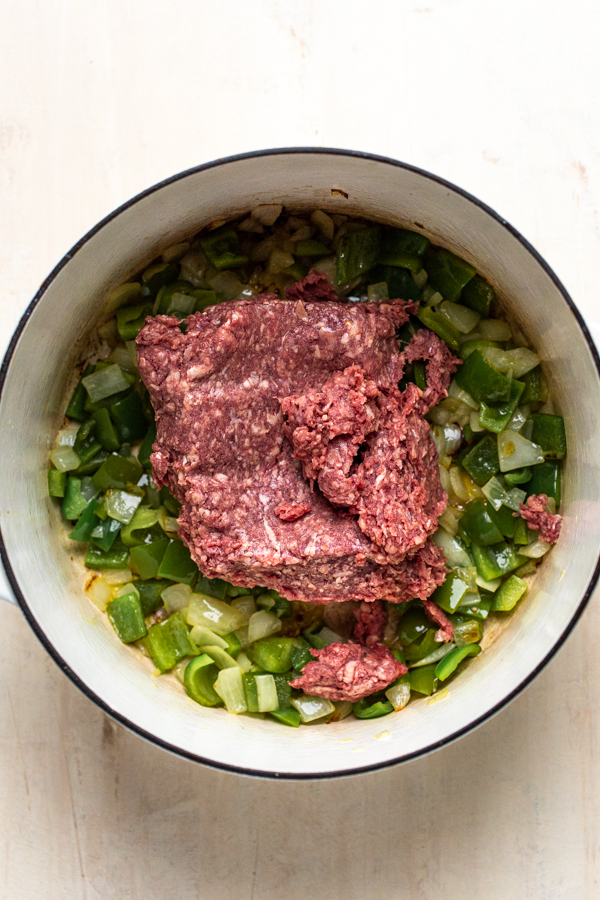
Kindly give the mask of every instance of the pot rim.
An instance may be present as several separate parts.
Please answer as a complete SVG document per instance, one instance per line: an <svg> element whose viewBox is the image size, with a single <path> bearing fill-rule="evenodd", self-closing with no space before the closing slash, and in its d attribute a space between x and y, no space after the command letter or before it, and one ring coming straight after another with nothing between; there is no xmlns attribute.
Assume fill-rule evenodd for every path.
<svg viewBox="0 0 600 900"><path fill-rule="evenodd" d="M14 575L0 525L0 558L17 602L30 626L50 656L76 687L106 714L130 731L159 747L178 756L220 771L272 780L313 781L346 777L378 771L425 756L453 742L486 722L518 696L542 671L568 638L588 603L600 577L600 552L592 575L581 600L570 621L547 655L519 685L486 713L445 738L432 742L420 750L400 755L385 761L366 766L358 766L338 772L306 773L269 772L264 770L241 767L208 759L175 746L143 729L112 709L77 676L51 643L33 615ZM196 173L243 160L280 155L317 154L352 157L382 163L417 174L452 191L484 211L514 237L545 271L565 301L590 349L597 373L600 379L600 356L581 313L559 279L546 261L519 232L489 206L468 192L448 181L421 168L391 158L362 151L307 146L258 150L221 158L185 170L161 181L132 197L98 222L65 254L43 282L22 316L10 340L0 368L0 403L2 398L8 370L19 339L32 313L56 277L82 247L109 223L138 202L165 187Z"/></svg>

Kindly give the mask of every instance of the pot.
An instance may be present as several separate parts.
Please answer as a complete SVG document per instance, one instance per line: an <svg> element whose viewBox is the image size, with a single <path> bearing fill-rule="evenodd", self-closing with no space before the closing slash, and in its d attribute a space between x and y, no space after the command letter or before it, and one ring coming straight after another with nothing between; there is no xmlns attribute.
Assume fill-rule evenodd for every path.
<svg viewBox="0 0 600 900"><path fill-rule="evenodd" d="M176 176L140 194L95 226L58 264L27 309L11 341L1 370L0 447L3 469L0 484L1 554L11 588L33 630L67 676L106 713L139 735L174 753L215 767L248 774L297 779L313 779L369 771L412 759L450 742L487 720L530 683L561 645L579 617L595 585L599 574L600 522L600 397L599 358L581 316L549 266L509 224L478 200L436 176L393 160L347 151L302 148L258 152L209 163ZM121 644L83 592L81 572L71 563L59 510L47 496L46 473L48 453L61 422L72 371L84 352L86 334L101 320L107 294L165 248L214 220L236 216L260 204L275 203L363 216L416 230L471 262L493 284L508 315L517 321L543 359L558 410L565 416L569 447L564 476L562 538L541 566L527 598L490 645L433 704L424 699L384 719L368 721L349 718L336 724L290 729L271 721L230 715L193 704L172 676L154 679L148 661Z"/></svg>

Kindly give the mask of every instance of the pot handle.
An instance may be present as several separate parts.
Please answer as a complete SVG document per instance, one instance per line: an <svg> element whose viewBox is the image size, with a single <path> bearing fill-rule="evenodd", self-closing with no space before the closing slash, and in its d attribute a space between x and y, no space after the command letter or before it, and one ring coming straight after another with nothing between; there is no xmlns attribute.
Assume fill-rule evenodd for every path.
<svg viewBox="0 0 600 900"><path fill-rule="evenodd" d="M15 605L18 605L11 588L3 566L0 563L0 600L2 600Z"/></svg>

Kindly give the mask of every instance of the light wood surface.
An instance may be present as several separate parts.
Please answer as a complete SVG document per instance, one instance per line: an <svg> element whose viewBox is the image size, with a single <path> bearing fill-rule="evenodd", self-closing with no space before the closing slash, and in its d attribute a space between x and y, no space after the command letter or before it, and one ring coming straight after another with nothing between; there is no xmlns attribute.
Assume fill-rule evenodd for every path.
<svg viewBox="0 0 600 900"><path fill-rule="evenodd" d="M526 235L561 277L586 316L600 320L598 285L600 154L598 8L591 0L480 3L476 0L376 0L368 5L350 0L225 0L173 0L169 5L152 0L5 0L0 11L0 336L5 343L38 285L68 248L99 219L136 192L182 169L221 156L268 146L319 145L361 149L396 157L444 176L483 199ZM600 614L593 600L574 634L534 684L501 714L471 735L430 757L373 775L327 783L283 784L221 774L168 755L109 721L56 669L15 607L0 606L0 897L4 900L193 900L371 900L508 900L592 900L600 895L599 750Z"/></svg>

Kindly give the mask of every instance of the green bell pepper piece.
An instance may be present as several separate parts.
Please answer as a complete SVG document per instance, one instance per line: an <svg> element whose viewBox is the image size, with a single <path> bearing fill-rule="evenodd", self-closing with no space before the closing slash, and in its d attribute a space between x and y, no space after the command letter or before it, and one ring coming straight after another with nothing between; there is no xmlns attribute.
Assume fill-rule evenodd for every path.
<svg viewBox="0 0 600 900"><path fill-rule="evenodd" d="M499 343L483 339L473 339L465 341L461 344L459 356L464 360L466 360L470 354L476 350L481 350L489 347L498 349L502 346Z"/></svg>
<svg viewBox="0 0 600 900"><path fill-rule="evenodd" d="M154 315L167 314L173 296L177 293L181 293L191 296L195 296L195 289L193 284L187 280L180 279L162 286L156 296L153 313Z"/></svg>
<svg viewBox="0 0 600 900"><path fill-rule="evenodd" d="M170 284L178 279L180 272L179 266L174 264L156 264L146 269L142 276L142 279L151 296L155 297L163 286Z"/></svg>
<svg viewBox="0 0 600 900"><path fill-rule="evenodd" d="M532 475L532 469L528 467L513 470L504 474L504 478L506 483L510 488L528 482Z"/></svg>
<svg viewBox="0 0 600 900"><path fill-rule="evenodd" d="M255 713L259 712L258 697L258 692L254 673L245 673L242 677L243 684L246 703L249 712Z"/></svg>
<svg viewBox="0 0 600 900"><path fill-rule="evenodd" d="M167 587L171 586L171 582L164 579L160 580L153 578L145 580L139 580L134 582L139 594L142 610L144 616L149 616L163 605L162 596L162 591Z"/></svg>
<svg viewBox="0 0 600 900"><path fill-rule="evenodd" d="M436 629L431 627L431 622L430 626L423 638L407 645L404 650L405 662L412 663L424 659L440 646L436 639Z"/></svg>
<svg viewBox="0 0 600 900"><path fill-rule="evenodd" d="M111 416L119 439L121 443L132 443L145 437L148 427L148 423L145 417L142 400L139 394L134 391L110 407Z"/></svg>
<svg viewBox="0 0 600 900"><path fill-rule="evenodd" d="M210 579L203 575L200 575L196 587L196 592L201 592L220 600L224 600L229 594L229 590L230 586L228 582L218 578ZM245 589L244 593L249 593L249 589Z"/></svg>
<svg viewBox="0 0 600 900"><path fill-rule="evenodd" d="M95 411L92 415L96 427L95 430L97 438L104 449L113 452L118 450L120 446L120 442L116 431L111 419L108 408L103 408Z"/></svg>
<svg viewBox="0 0 600 900"><path fill-rule="evenodd" d="M78 520L76 525L69 535L72 540L79 541L89 541L93 531L97 526L102 524L100 519L96 514L96 510L99 504L97 499L92 499L87 505Z"/></svg>
<svg viewBox="0 0 600 900"><path fill-rule="evenodd" d="M489 405L482 401L479 416L479 422L480 426L491 432L498 434L504 431L510 419L519 403L520 398L524 390L525 384L513 378L510 389L511 393L508 401L495 405Z"/></svg>
<svg viewBox="0 0 600 900"><path fill-rule="evenodd" d="M525 520L519 518L515 518L516 525L513 540L516 545L522 546L526 546L534 540L538 538L539 533L538 530L533 530L529 528Z"/></svg>
<svg viewBox="0 0 600 900"><path fill-rule="evenodd" d="M447 250L442 248L437 251L427 263L428 282L434 289L442 294L445 300L457 302L462 290L476 274L476 269L467 262Z"/></svg>
<svg viewBox="0 0 600 900"><path fill-rule="evenodd" d="M538 366L521 377L521 380L525 383L525 388L521 400L522 404L532 404L542 401L545 391L541 371L541 367Z"/></svg>
<svg viewBox="0 0 600 900"><path fill-rule="evenodd" d="M129 555L127 550L117 538L108 552L89 545L84 564L87 568L96 569L126 569Z"/></svg>
<svg viewBox="0 0 600 900"><path fill-rule="evenodd" d="M279 709L270 712L267 714L282 724L293 727L299 727L301 719L300 714L297 710L292 707L285 709Z"/></svg>
<svg viewBox="0 0 600 900"><path fill-rule="evenodd" d="M484 279L480 275L476 274L463 289L461 293L461 303L467 306L480 314L483 318L488 318L490 315L491 306L495 298L494 290L490 284Z"/></svg>
<svg viewBox="0 0 600 900"><path fill-rule="evenodd" d="M347 232L340 237L338 241L336 257L336 282L340 285L346 284L352 281L358 276L372 268L377 261L381 244L381 227L377 225L368 225L359 229Z"/></svg>
<svg viewBox="0 0 600 900"><path fill-rule="evenodd" d="M293 610L290 601L283 597L275 590L270 590L259 595L256 599L257 606L268 611L275 613L280 619L285 618L290 618L293 614Z"/></svg>
<svg viewBox="0 0 600 900"><path fill-rule="evenodd" d="M378 262L381 264L405 268L417 274L423 268L422 257L431 244L423 235L403 229L386 229L383 235Z"/></svg>
<svg viewBox="0 0 600 900"><path fill-rule="evenodd" d="M198 575L198 569L195 562L193 561L189 550L178 538L170 542L166 549L158 570L158 576L173 581L190 585L194 584Z"/></svg>
<svg viewBox="0 0 600 900"><path fill-rule="evenodd" d="M457 647L475 643L479 643L483 636L483 626L480 618L472 617L466 617L458 614L452 618L452 622L454 629L453 640Z"/></svg>
<svg viewBox="0 0 600 900"><path fill-rule="evenodd" d="M284 274L291 276L296 281L302 279L309 271L309 267L303 263L298 260L295 260L294 263L283 270Z"/></svg>
<svg viewBox="0 0 600 900"><path fill-rule="evenodd" d="M301 672L305 665L315 659L312 654L308 642L304 642L295 648L292 657L292 668L296 671Z"/></svg>
<svg viewBox="0 0 600 900"><path fill-rule="evenodd" d="M423 298L422 292L407 269L395 266L381 265L376 265L369 271L368 276L369 284L374 284L386 282L388 286L388 296L392 299L396 299L413 300L421 302Z"/></svg>
<svg viewBox="0 0 600 900"><path fill-rule="evenodd" d="M416 385L422 390L425 391L427 387L426 370L426 363L418 361L414 363L414 376Z"/></svg>
<svg viewBox="0 0 600 900"><path fill-rule="evenodd" d="M148 649L157 667L161 672L168 671L182 659L188 656L194 656L198 655L198 649L190 638L188 627L180 613L174 613L167 619L152 626L148 629L147 642Z"/></svg>
<svg viewBox="0 0 600 900"><path fill-rule="evenodd" d="M431 622L421 607L411 607L402 617L398 626L398 635L401 642L405 647L419 638L423 638L427 631L431 629Z"/></svg>
<svg viewBox="0 0 600 900"><path fill-rule="evenodd" d="M525 563L527 558L519 555L513 545L502 542L494 546L484 547L473 545L471 551L478 573L484 581L490 581L507 574Z"/></svg>
<svg viewBox="0 0 600 900"><path fill-rule="evenodd" d="M500 532L503 537L513 540L514 538L518 519L513 514L513 510L503 505L496 511L490 504L489 511L489 515L496 527Z"/></svg>
<svg viewBox="0 0 600 900"><path fill-rule="evenodd" d="M305 239L297 242L294 251L294 256L305 257L320 257L330 255L331 250L320 241L313 239Z"/></svg>
<svg viewBox="0 0 600 900"><path fill-rule="evenodd" d="M428 328L440 337L455 353L459 353L461 333L444 316L428 307L422 307L417 311L417 316L424 326Z"/></svg>
<svg viewBox="0 0 600 900"><path fill-rule="evenodd" d="M106 610L109 619L122 643L131 643L146 636L147 629L139 599L135 593L131 592L118 597L108 604Z"/></svg>
<svg viewBox="0 0 600 900"><path fill-rule="evenodd" d="M561 473L560 462L552 461L547 461L532 467L532 476L530 480L523 488L527 492L527 496L534 494L538 495L543 493L549 497L553 497L558 508L561 500Z"/></svg>
<svg viewBox="0 0 600 900"><path fill-rule="evenodd" d="M73 521L79 518L89 503L81 493L81 480L79 477L70 475L67 479L64 497L62 507L62 512L65 519Z"/></svg>
<svg viewBox="0 0 600 900"><path fill-rule="evenodd" d="M205 707L214 707L222 705L222 701L213 686L218 676L219 671L209 654L203 654L191 660L187 665L184 672L184 687L188 695L196 702Z"/></svg>
<svg viewBox="0 0 600 900"><path fill-rule="evenodd" d="M457 384L478 402L494 405L509 401L511 397L511 381L502 373L493 368L484 358L479 350L475 350L468 355L464 363L458 370L455 377Z"/></svg>
<svg viewBox="0 0 600 900"><path fill-rule="evenodd" d="M531 440L542 448L545 458L562 459L566 456L567 448L564 420L561 416L538 413L534 413L531 417L533 424Z"/></svg>
<svg viewBox="0 0 600 900"><path fill-rule="evenodd" d="M197 289L192 292L192 295L195 299L194 312L200 312L209 307L216 305L218 299L216 291L212 290L207 290Z"/></svg>
<svg viewBox="0 0 600 900"><path fill-rule="evenodd" d="M438 680L435 674L437 664L433 663L428 665L416 668L410 670L408 674L411 690L429 696L436 690Z"/></svg>
<svg viewBox="0 0 600 900"><path fill-rule="evenodd" d="M159 574L159 570L169 544L169 540L167 537L148 543L142 544L131 548L130 552L132 562L140 576L144 579L153 578Z"/></svg>
<svg viewBox="0 0 600 900"><path fill-rule="evenodd" d="M212 265L218 270L240 268L248 263L248 257L239 252L239 239L237 234L231 226L225 225L209 233L200 239L200 245Z"/></svg>
<svg viewBox="0 0 600 900"><path fill-rule="evenodd" d="M87 417L85 409L85 404L87 397L87 393L83 384L82 379L93 373L94 369L93 365L87 365L85 368L66 409L65 415L70 418L79 421L84 421Z"/></svg>
<svg viewBox="0 0 600 900"><path fill-rule="evenodd" d="M493 606L494 611L500 611L504 612L511 611L527 590L527 584L524 580L513 574L503 583L495 594Z"/></svg>
<svg viewBox="0 0 600 900"><path fill-rule="evenodd" d="M109 455L106 451L101 450L95 454L92 459L85 463L80 465L76 471L75 469L75 475L83 477L95 474L107 459Z"/></svg>
<svg viewBox="0 0 600 900"><path fill-rule="evenodd" d="M498 453L497 440L490 435L486 435L461 458L460 463L464 469L473 479L480 486L486 484L489 479L499 471L500 466Z"/></svg>
<svg viewBox="0 0 600 900"><path fill-rule="evenodd" d="M113 545L122 528L122 523L108 516L103 521L99 521L91 534L91 542L102 551L108 552Z"/></svg>
<svg viewBox="0 0 600 900"><path fill-rule="evenodd" d="M493 594L487 594L477 597L468 593L463 600L463 605L460 606L458 612L462 615L479 620L483 621L487 619L493 603ZM469 599L470 595L474 597L472 605L469 605Z"/></svg>
<svg viewBox="0 0 600 900"><path fill-rule="evenodd" d="M373 701L373 697L366 697L353 704L354 715L360 719L375 719L389 714L394 711L392 703L386 699Z"/></svg>
<svg viewBox="0 0 600 900"><path fill-rule="evenodd" d="M468 590L468 586L460 577L456 571L451 571L442 585L441 585L432 593L431 598L440 608L449 613L454 613L460 604Z"/></svg>
<svg viewBox="0 0 600 900"><path fill-rule="evenodd" d="M117 310L116 318L118 331L120 336L123 341L127 341L135 339L139 331L144 324L146 317L151 316L153 309L152 304L142 304L144 303L133 306L125 306Z"/></svg>
<svg viewBox="0 0 600 900"><path fill-rule="evenodd" d="M435 676L442 682L446 680L450 675L454 673L460 663L467 657L475 657L481 652L481 648L479 644L471 643L461 647L457 647L453 650L437 663L435 670Z"/></svg>
<svg viewBox="0 0 600 900"><path fill-rule="evenodd" d="M296 639L287 637L270 637L257 641L253 646L253 657L254 663L258 665L267 672L274 673L283 673L289 671L292 667L292 659L298 643Z"/></svg>
<svg viewBox="0 0 600 900"><path fill-rule="evenodd" d="M490 514L494 511L490 504L477 498L468 503L459 521L459 526L469 539L482 546L489 546L502 541L503 535Z"/></svg>
<svg viewBox="0 0 600 900"><path fill-rule="evenodd" d="M63 498L65 495L67 480L67 472L60 472L55 469L48 469L48 489L50 497Z"/></svg>
<svg viewBox="0 0 600 900"><path fill-rule="evenodd" d="M117 454L111 454L92 477L93 484L101 491L105 491L111 488L126 489L129 484L136 484L142 474L142 468L137 461L131 459L127 459Z"/></svg>

